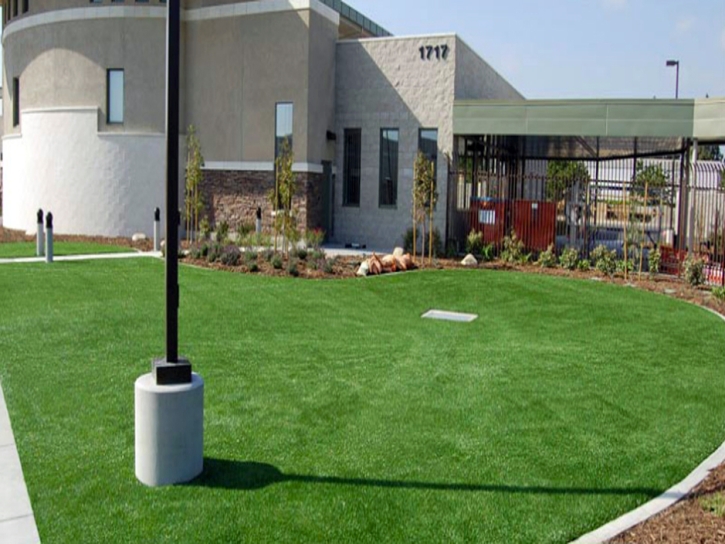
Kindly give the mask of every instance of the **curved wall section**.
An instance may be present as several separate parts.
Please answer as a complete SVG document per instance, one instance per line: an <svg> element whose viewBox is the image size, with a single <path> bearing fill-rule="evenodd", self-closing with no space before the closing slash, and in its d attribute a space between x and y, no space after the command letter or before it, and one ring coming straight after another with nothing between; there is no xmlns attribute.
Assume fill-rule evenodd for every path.
<svg viewBox="0 0 725 544"><path fill-rule="evenodd" d="M36 226L36 213L39 207L54 214L54 233L112 236L130 236L137 232L152 233L154 207L160 207L164 216L165 139L162 134L98 133L98 108L68 108L23 111L22 135L5 136L4 140L3 221L5 227L35 232Z"/></svg>

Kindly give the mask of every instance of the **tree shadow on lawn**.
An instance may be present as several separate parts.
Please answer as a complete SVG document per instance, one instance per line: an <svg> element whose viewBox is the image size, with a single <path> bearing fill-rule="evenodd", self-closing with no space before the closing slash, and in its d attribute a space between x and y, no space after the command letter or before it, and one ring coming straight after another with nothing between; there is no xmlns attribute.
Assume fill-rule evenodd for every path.
<svg viewBox="0 0 725 544"><path fill-rule="evenodd" d="M445 483L375 479L353 478L296 474L286 474L273 465L255 462L204 458L204 472L196 479L187 485L191 486L251 491L263 489L272 485L290 482L300 482L314 484L339 485L443 491L519 493L524 494L600 495L644 495L651 498L662 494L662 489L633 487L627 488L588 488L533 486L487 484Z"/></svg>

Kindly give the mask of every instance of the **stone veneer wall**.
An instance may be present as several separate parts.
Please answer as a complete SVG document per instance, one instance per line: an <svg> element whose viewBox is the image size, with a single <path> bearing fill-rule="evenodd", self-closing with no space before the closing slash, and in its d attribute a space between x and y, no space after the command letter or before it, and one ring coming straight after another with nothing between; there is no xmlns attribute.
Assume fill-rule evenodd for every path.
<svg viewBox="0 0 725 544"><path fill-rule="evenodd" d="M262 223L263 231L270 232L272 227L272 209L267 196L274 188L274 173L270 171L205 170L201 188L204 205L203 214L207 216L212 227L222 221L226 221L232 229L243 223L254 224L256 219L256 209L262 207ZM322 227L322 191L323 175L314 173L296 173L298 188L292 204L298 210L298 229L301 231Z"/></svg>

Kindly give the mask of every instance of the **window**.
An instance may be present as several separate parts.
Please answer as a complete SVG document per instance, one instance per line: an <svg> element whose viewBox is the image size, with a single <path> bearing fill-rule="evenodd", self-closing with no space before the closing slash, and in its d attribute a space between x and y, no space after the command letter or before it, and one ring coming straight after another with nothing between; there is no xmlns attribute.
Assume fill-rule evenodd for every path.
<svg viewBox="0 0 725 544"><path fill-rule="evenodd" d="M276 105L275 152L275 160L280 156L285 140L292 151L293 147L293 119L294 109L292 103L279 103Z"/></svg>
<svg viewBox="0 0 725 544"><path fill-rule="evenodd" d="M344 134L344 146L343 169L344 174L343 183L343 206L360 206L361 164L361 129L345 129Z"/></svg>
<svg viewBox="0 0 725 544"><path fill-rule="evenodd" d="M22 3L22 12L24 13L28 12L29 8L29 0L23 0Z"/></svg>
<svg viewBox="0 0 725 544"><path fill-rule="evenodd" d="M124 121L124 69L109 69L107 73L107 122L110 124L122 124Z"/></svg>
<svg viewBox="0 0 725 544"><path fill-rule="evenodd" d="M397 203L398 165L399 133L398 129L382 129L380 141L380 180L379 203L379 207L395 207Z"/></svg>
<svg viewBox="0 0 725 544"><path fill-rule="evenodd" d="M20 87L19 78L13 78L13 117L13 126L15 127L20 124Z"/></svg>
<svg viewBox="0 0 725 544"><path fill-rule="evenodd" d="M18 0L13 0L13 17L17 17L18 15Z"/></svg>
<svg viewBox="0 0 725 544"><path fill-rule="evenodd" d="M424 154L427 158L433 162L434 166L434 171L437 179L437 164L438 148L437 144L438 140L438 129L420 129L419 134L419 139L418 150Z"/></svg>

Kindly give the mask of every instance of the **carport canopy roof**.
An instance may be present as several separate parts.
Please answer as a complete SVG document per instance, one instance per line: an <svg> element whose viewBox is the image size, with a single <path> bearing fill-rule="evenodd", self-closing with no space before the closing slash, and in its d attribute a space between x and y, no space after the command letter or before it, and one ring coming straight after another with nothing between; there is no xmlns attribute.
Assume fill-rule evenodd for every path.
<svg viewBox="0 0 725 544"><path fill-rule="evenodd" d="M681 152L687 139L696 139L701 143L725 143L725 98L697 100L623 99L599 100L518 100L514 101L468 100L455 101L453 114L454 134L458 136L508 136L525 137L524 152L526 156L577 158L595 157L604 158L632 154L637 140L637 152L641 154L661 154Z"/></svg>

